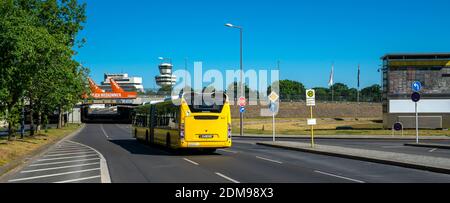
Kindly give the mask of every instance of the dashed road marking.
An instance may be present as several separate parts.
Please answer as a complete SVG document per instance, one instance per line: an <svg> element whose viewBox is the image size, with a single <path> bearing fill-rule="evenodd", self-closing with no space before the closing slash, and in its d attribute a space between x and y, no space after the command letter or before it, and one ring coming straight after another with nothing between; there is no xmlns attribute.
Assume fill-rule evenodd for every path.
<svg viewBox="0 0 450 203"><path fill-rule="evenodd" d="M329 176L338 178L348 180L354 182L360 183L364 183L366 182L362 181L346 177L333 174L320 171L316 171L318 170L314 171L315 172L320 174Z"/></svg>
<svg viewBox="0 0 450 203"><path fill-rule="evenodd" d="M100 158L93 158L91 159L83 159L67 161L57 162L46 163L38 164L34 164L30 165L30 167L43 166L50 165L54 165L70 163L83 162L89 161L100 160Z"/></svg>
<svg viewBox="0 0 450 203"><path fill-rule="evenodd" d="M240 182L236 180L222 174L218 172L215 173L215 174L221 177L230 181L234 183L240 183Z"/></svg>
<svg viewBox="0 0 450 203"><path fill-rule="evenodd" d="M86 164L82 164L66 166L57 167L47 168L32 170L23 171L20 173L29 173L38 172L54 170L62 169L75 168L86 166L96 165L100 163L88 163Z"/></svg>
<svg viewBox="0 0 450 203"><path fill-rule="evenodd" d="M36 160L39 162L47 161L60 160L68 159L81 158L85 158L89 157L98 156L97 154L91 154L93 155L88 155L76 156L64 157L56 158L42 159Z"/></svg>
<svg viewBox="0 0 450 203"><path fill-rule="evenodd" d="M88 148L96 152L100 158L100 166L101 182L104 183L111 183L111 178L110 176L108 167L107 162L103 155L98 151L94 148L90 147L90 146L75 142L71 141L68 142L70 142L78 144Z"/></svg>
<svg viewBox="0 0 450 203"><path fill-rule="evenodd" d="M95 169L90 169L74 171L62 173L51 174L38 176L34 176L25 178L22 178L10 180L7 182L16 182L30 180L36 179L40 179L50 177L52 177L66 175L80 173L88 172L98 170L100 170L100 168L93 168Z"/></svg>
<svg viewBox="0 0 450 203"><path fill-rule="evenodd" d="M383 146L380 148L391 149L400 148L404 148L404 146Z"/></svg>
<svg viewBox="0 0 450 203"><path fill-rule="evenodd" d="M438 149L436 148L432 149L429 151L431 153L436 151Z"/></svg>
<svg viewBox="0 0 450 203"><path fill-rule="evenodd" d="M109 140L110 139L103 126L103 124L100 125L100 126L103 133L105 137Z"/></svg>
<svg viewBox="0 0 450 203"><path fill-rule="evenodd" d="M93 152L86 151L82 151L84 152L69 153L56 154L52 154L46 155L43 157L56 157L60 156L73 155L89 154Z"/></svg>
<svg viewBox="0 0 450 203"><path fill-rule="evenodd" d="M266 158L258 156L256 156L256 158L267 161L276 163L280 164L284 164L283 163L279 161Z"/></svg>
<svg viewBox="0 0 450 203"><path fill-rule="evenodd" d="M186 158L184 158L184 160L198 166L199 164L193 161Z"/></svg>
<svg viewBox="0 0 450 203"><path fill-rule="evenodd" d="M99 178L101 178L101 176L91 176L93 177L88 177L75 179L62 181L58 182L54 182L57 183L70 183L77 182L85 180L89 180Z"/></svg>

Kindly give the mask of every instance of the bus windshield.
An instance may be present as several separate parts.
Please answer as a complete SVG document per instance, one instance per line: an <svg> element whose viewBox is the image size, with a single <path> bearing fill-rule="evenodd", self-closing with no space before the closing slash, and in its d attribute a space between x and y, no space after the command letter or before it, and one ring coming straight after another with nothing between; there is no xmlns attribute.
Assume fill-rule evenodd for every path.
<svg viewBox="0 0 450 203"><path fill-rule="evenodd" d="M184 98L188 105L192 113L221 113L225 103L228 97L224 94L218 94L214 93L210 94L206 94L192 93L193 94L188 94L184 95Z"/></svg>

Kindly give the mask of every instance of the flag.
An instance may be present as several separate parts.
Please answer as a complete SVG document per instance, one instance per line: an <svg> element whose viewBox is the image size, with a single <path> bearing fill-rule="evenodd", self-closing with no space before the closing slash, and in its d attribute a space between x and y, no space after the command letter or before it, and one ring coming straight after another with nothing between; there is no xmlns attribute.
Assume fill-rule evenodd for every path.
<svg viewBox="0 0 450 203"><path fill-rule="evenodd" d="M358 69L357 82L357 86L359 90L360 88L360 81L361 71L359 63L358 65Z"/></svg>
<svg viewBox="0 0 450 203"><path fill-rule="evenodd" d="M334 63L332 66L330 77L329 84L328 84L330 87L334 85Z"/></svg>

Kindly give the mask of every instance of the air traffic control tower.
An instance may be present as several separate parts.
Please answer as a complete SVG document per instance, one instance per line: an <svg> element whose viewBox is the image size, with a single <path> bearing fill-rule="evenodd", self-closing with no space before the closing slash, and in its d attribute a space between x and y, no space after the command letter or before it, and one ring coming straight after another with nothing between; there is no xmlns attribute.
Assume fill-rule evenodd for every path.
<svg viewBox="0 0 450 203"><path fill-rule="evenodd" d="M173 65L169 63L161 63L159 66L160 75L155 77L155 78L157 85L163 88L166 87L170 87L172 88L176 83L177 78L173 74Z"/></svg>
<svg viewBox="0 0 450 203"><path fill-rule="evenodd" d="M384 128L389 129L397 122L403 123L404 127L410 129L415 127L415 105L410 98L413 92L412 87L413 82L418 81L422 83L423 89L420 91L422 98L418 104L419 120L419 127L423 129L450 129L450 53L424 53L422 54L388 54L382 57L383 65L382 78L383 76L383 112Z"/></svg>

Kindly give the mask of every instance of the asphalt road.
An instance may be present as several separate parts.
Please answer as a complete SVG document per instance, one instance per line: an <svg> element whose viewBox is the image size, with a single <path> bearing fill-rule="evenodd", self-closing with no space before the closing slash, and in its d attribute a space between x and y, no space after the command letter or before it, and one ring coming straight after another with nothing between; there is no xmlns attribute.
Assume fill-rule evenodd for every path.
<svg viewBox="0 0 450 203"><path fill-rule="evenodd" d="M417 140L370 140L348 139L316 139L314 143L319 144L362 149L392 152L410 154L414 155L429 156L446 158L450 158L450 150L446 149L428 148L416 147L404 146L405 143L415 143ZM245 141L249 143L255 143L258 141L272 141L272 138L240 138L239 140ZM290 141L306 143L310 143L310 139L282 138L278 138L277 141ZM443 144L448 145L450 144L450 140L421 140L420 143L426 143Z"/></svg>
<svg viewBox="0 0 450 203"><path fill-rule="evenodd" d="M107 161L112 183L138 183L142 182L163 183L228 183L232 182L249 183L273 182L278 183L368 183L391 182L400 183L445 182L450 183L450 175L436 173L367 162L279 149L255 145L255 140L235 138L233 148L225 150L219 150L216 154L208 155L196 154L198 155L173 153L162 148L149 146L138 142L131 137L130 125L106 124L89 124L80 134L71 140L94 148L102 154Z"/></svg>

